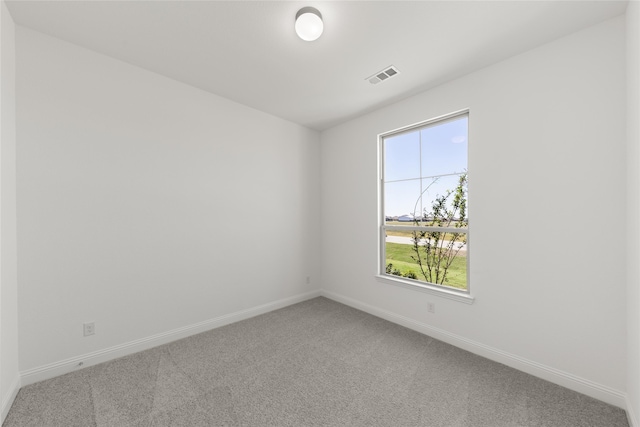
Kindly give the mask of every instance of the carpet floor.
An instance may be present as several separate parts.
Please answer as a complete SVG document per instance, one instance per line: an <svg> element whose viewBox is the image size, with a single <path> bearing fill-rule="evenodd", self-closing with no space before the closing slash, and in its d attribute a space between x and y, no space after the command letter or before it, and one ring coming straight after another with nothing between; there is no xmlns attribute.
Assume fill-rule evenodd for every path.
<svg viewBox="0 0 640 427"><path fill-rule="evenodd" d="M327 299L320 297L145 351L24 387L20 390L3 426L112 426L116 427L171 426L356 426L512 427L537 426L562 427L595 426L606 427L629 426L623 410L444 343L403 327Z"/></svg>

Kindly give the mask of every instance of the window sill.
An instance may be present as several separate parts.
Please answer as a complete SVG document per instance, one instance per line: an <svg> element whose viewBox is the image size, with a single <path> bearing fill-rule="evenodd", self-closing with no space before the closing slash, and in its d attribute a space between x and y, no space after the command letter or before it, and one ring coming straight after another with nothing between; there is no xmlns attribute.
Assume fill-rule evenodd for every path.
<svg viewBox="0 0 640 427"><path fill-rule="evenodd" d="M418 284L411 281L398 278L393 278L381 275L376 275L376 280L381 283L390 284L408 289L415 290L460 302L468 304L473 304L475 298L468 294L454 291L426 284Z"/></svg>

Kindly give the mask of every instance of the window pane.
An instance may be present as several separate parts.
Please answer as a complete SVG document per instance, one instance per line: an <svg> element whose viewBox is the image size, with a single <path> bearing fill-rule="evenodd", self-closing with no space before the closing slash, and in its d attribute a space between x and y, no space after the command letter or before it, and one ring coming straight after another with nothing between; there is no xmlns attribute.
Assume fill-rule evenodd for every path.
<svg viewBox="0 0 640 427"><path fill-rule="evenodd" d="M420 136L418 131L386 138L384 138L384 180L385 182L403 179L420 178Z"/></svg>
<svg viewBox="0 0 640 427"><path fill-rule="evenodd" d="M422 152L422 165L421 176L425 177L445 174L460 173L465 172L467 167L467 150L468 118L465 116L455 120L434 126L429 127L421 130Z"/></svg>
<svg viewBox="0 0 640 427"><path fill-rule="evenodd" d="M385 219L407 223L411 223L414 215L420 216L421 208L420 203L420 191L421 179L416 180L393 182L384 184L384 209Z"/></svg>
<svg viewBox="0 0 640 427"><path fill-rule="evenodd" d="M455 175L449 175L430 178L426 178L422 180L422 207L423 205L422 216L428 220L423 225L467 228L468 218L468 211L466 189L466 183L460 188L462 191L462 197L456 198L456 193L459 189L461 176Z"/></svg>
<svg viewBox="0 0 640 427"><path fill-rule="evenodd" d="M460 233L455 235L436 232L438 233L427 233L422 237L418 236L418 246L417 251L412 237L387 235L385 245L386 254L385 269L386 274L438 285L447 286L463 290L467 290L467 261L466 234Z"/></svg>

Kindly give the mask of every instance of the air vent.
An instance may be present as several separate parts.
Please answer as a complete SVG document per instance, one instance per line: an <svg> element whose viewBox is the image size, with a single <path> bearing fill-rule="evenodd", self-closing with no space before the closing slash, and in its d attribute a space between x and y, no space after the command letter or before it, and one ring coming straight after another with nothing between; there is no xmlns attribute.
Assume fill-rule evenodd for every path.
<svg viewBox="0 0 640 427"><path fill-rule="evenodd" d="M390 66L385 69L371 76L366 79L372 84L377 84L394 76L400 73L394 66Z"/></svg>

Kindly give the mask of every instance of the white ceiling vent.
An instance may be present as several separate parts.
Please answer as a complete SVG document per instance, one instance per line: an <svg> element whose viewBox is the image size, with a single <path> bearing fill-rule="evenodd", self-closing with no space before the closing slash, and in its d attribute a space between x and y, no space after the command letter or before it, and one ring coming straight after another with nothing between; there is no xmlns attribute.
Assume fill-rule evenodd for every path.
<svg viewBox="0 0 640 427"><path fill-rule="evenodd" d="M400 73L395 66L389 66L371 76L366 79L372 84L377 84L394 76Z"/></svg>

